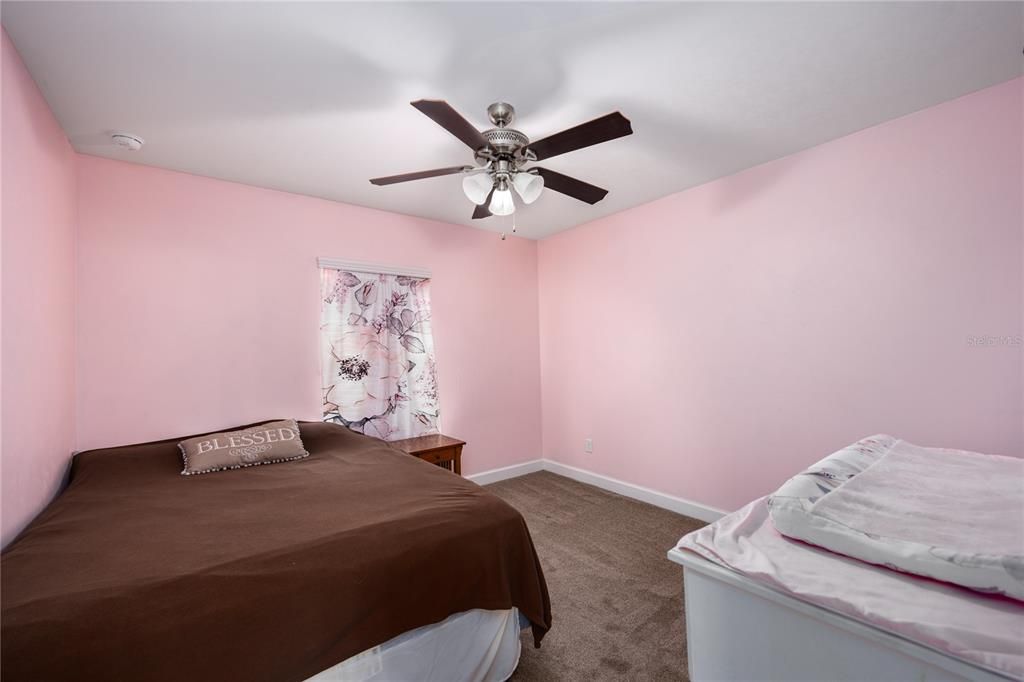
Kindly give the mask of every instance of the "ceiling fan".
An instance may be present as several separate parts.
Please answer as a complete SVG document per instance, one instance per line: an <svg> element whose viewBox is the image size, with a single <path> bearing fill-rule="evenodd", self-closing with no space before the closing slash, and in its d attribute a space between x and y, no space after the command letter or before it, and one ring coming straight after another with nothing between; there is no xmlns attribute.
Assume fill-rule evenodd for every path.
<svg viewBox="0 0 1024 682"><path fill-rule="evenodd" d="M514 119L515 111L510 104L499 102L490 105L487 111L494 128L480 132L446 102L439 100L418 100L410 104L444 128L473 150L476 166L464 165L370 179L373 185L385 185L446 175L463 174L463 191L476 206L472 219L514 214L515 206L511 190L515 189L524 203L533 203L545 187L590 204L598 202L606 196L607 190L548 169L530 164L562 154L632 134L631 122L617 111L533 142L521 131L508 127Z"/></svg>

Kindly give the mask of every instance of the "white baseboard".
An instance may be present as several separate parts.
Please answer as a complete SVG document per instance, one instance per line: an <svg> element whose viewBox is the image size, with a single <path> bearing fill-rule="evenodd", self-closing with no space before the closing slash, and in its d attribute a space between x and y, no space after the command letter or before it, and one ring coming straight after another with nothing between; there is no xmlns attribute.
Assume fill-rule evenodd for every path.
<svg viewBox="0 0 1024 682"><path fill-rule="evenodd" d="M587 484L597 487L693 518L708 522L714 522L729 512L723 510L685 499L567 465L546 458L543 462L544 470Z"/></svg>
<svg viewBox="0 0 1024 682"><path fill-rule="evenodd" d="M542 470L543 466L543 460L539 459L535 459L530 461L486 471L466 476L466 478L480 485L485 485L497 482L503 480L517 477Z"/></svg>
<svg viewBox="0 0 1024 682"><path fill-rule="evenodd" d="M543 470L628 497L693 518L708 522L713 522L725 515L726 511L609 477L547 459L535 459L527 462L465 476L481 486Z"/></svg>

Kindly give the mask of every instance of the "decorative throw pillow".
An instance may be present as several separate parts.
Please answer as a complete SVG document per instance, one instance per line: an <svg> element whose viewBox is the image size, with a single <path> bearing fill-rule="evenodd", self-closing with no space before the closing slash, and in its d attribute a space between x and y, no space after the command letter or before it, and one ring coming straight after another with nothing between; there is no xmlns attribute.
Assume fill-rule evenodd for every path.
<svg viewBox="0 0 1024 682"><path fill-rule="evenodd" d="M282 420L234 431L210 434L184 440L178 444L184 460L183 476L300 459L309 456L301 441L299 429L295 420Z"/></svg>

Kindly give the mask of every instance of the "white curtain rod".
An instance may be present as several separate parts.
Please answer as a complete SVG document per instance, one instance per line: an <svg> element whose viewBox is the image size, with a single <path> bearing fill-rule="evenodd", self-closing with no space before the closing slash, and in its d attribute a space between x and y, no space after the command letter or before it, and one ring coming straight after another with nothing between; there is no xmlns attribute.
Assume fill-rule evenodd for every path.
<svg viewBox="0 0 1024 682"><path fill-rule="evenodd" d="M425 268L411 267L401 267L383 264L319 257L318 264L320 268L374 274L387 274L427 279L432 277L431 271Z"/></svg>

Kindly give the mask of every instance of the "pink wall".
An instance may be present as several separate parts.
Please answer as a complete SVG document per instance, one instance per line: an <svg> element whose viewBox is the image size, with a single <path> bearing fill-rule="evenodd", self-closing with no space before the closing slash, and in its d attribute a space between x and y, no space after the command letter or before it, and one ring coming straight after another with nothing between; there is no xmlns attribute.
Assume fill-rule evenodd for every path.
<svg viewBox="0 0 1024 682"><path fill-rule="evenodd" d="M1022 335L1022 79L1018 79L554 236L540 243L539 257L544 457L706 504L731 509L768 492L800 468L860 437L884 431L920 443L1022 455L1021 346L970 347L969 335ZM594 438L594 453L582 452L586 437Z"/></svg>
<svg viewBox="0 0 1024 682"><path fill-rule="evenodd" d="M5 32L0 29L0 69L2 73L2 187L2 267L0 304L3 323L0 357L2 429L0 454L0 544L6 545L49 500L60 485L74 444L75 344L75 154Z"/></svg>
<svg viewBox="0 0 1024 682"><path fill-rule="evenodd" d="M321 408L318 344L319 300L318 256L426 267L433 271L432 300L444 431L467 441L464 470L470 473L537 458L540 454L540 428L536 242L512 238L503 242L493 233L232 183L81 155L78 161L80 240L79 267L79 449L85 449L173 436L280 416L317 420Z"/></svg>

